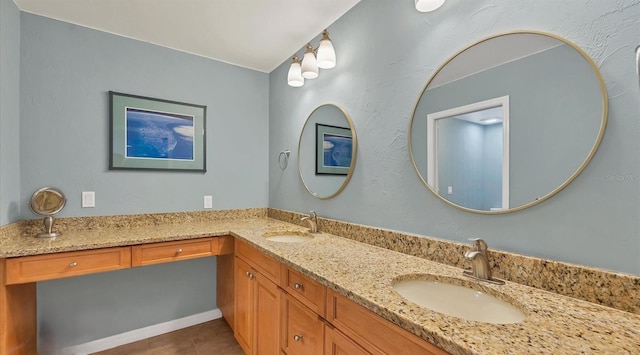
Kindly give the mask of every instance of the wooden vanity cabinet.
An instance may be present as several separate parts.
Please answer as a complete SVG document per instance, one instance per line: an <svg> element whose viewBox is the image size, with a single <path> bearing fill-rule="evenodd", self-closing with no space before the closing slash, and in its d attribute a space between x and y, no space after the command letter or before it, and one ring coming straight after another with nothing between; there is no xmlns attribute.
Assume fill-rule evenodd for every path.
<svg viewBox="0 0 640 355"><path fill-rule="evenodd" d="M241 241L236 241L236 255L234 269L235 296L234 309L234 336L246 354L258 355L280 354L280 313L279 311L281 292L277 284L280 274L280 263L253 248Z"/></svg>
<svg viewBox="0 0 640 355"><path fill-rule="evenodd" d="M350 300L291 267L279 262L240 240L235 240L234 289L234 335L246 354L257 355L283 354L288 355L343 355L388 354L443 355L448 353Z"/></svg>

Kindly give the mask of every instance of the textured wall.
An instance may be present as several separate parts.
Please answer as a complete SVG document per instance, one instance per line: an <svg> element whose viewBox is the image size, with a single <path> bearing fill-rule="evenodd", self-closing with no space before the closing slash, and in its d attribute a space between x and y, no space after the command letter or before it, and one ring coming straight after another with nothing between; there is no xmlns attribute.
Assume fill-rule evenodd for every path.
<svg viewBox="0 0 640 355"><path fill-rule="evenodd" d="M338 56L337 68L321 72L319 78L306 83L303 88L291 88L286 85L287 61L270 74L270 207L302 212L315 209L321 216L464 242L471 237L482 237L493 248L636 274L640 274L640 144L638 123L640 100L635 72L633 51L640 41L640 0L598 1L502 0L450 1L434 13L419 13L407 2L368 0L358 4L329 28ZM600 149L580 176L556 196L532 208L510 214L486 216L464 212L441 202L419 182L409 157L407 131L414 106L426 82L443 61L473 42L493 34L524 29L550 32L570 40L586 51L598 65L606 83L609 96L609 121ZM354 176L345 190L334 199L323 201L316 199L306 192L298 175L296 158L293 154L289 168L282 172L277 165L277 152L290 147L294 153L304 120L315 107L329 101L344 107L354 122L358 137L358 156Z"/></svg>
<svg viewBox="0 0 640 355"><path fill-rule="evenodd" d="M21 124L20 128L22 196L25 200L39 187L51 185L61 188L70 199L60 216L79 216L202 210L203 195L213 195L215 209L266 207L268 200L267 146L268 108L268 78L266 74L22 12L21 25ZM38 284L38 320L40 352L74 345L216 308L215 293L215 257L178 263L46 282ZM207 105L207 173L108 171L108 90ZM96 208L80 209L80 197L83 190L96 190ZM21 218L36 218L24 205ZM18 136L16 129L10 135Z"/></svg>
<svg viewBox="0 0 640 355"><path fill-rule="evenodd" d="M20 113L20 12L12 0L0 0L0 226L13 222L20 219L20 164L19 137L17 133L19 131Z"/></svg>

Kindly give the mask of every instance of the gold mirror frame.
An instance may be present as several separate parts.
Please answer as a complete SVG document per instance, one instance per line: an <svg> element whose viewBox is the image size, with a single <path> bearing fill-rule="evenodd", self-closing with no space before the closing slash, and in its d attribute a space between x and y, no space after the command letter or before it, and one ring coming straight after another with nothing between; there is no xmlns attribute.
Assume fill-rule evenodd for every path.
<svg viewBox="0 0 640 355"><path fill-rule="evenodd" d="M341 193L346 187L352 177L356 162L357 152L357 138L354 125L348 113L341 107L335 104L327 103L328 104L323 104L315 108L310 114L304 124L299 138L298 147L298 166L299 174L304 186L311 195L319 199L324 200L330 199ZM338 109L343 115L347 122L352 134L352 154L350 167L340 187L333 193L328 196L320 196L312 190L305 179L302 171L301 156L301 150L303 134L313 114L321 108L326 106L331 106Z"/></svg>
<svg viewBox="0 0 640 355"><path fill-rule="evenodd" d="M608 97L604 80L595 62L591 59L587 53L575 44L557 35L540 31L526 30L501 33L490 36L473 43L467 46L450 57L435 71L426 84L423 89L415 104L409 126L408 137L410 159L419 178L422 182L436 197L450 205L465 211L481 214L502 214L514 212L522 210L538 204L552 197L572 182L585 168L589 163L596 152L600 144L605 131L608 117ZM548 193L531 202L507 209L495 211L478 210L459 205L446 199L442 196L430 186L422 175L414 157L412 139L412 132L416 111L422 98L430 84L443 69L455 58L474 46L495 38L514 34L531 34L547 36L558 40L574 49L585 59L592 69L599 83L602 96L602 119L596 140L584 161L568 179L560 185Z"/></svg>

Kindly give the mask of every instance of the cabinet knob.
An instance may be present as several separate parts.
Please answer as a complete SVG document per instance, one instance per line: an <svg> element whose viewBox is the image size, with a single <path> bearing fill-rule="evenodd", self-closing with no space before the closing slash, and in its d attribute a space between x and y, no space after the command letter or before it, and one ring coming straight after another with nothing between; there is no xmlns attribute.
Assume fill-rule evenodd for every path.
<svg viewBox="0 0 640 355"><path fill-rule="evenodd" d="M255 274L254 276L251 272L247 272L245 273L248 278L250 279L254 279L255 278Z"/></svg>
<svg viewBox="0 0 640 355"><path fill-rule="evenodd" d="M295 283L294 285L294 289L302 289L303 285L299 283Z"/></svg>
<svg viewBox="0 0 640 355"><path fill-rule="evenodd" d="M297 335L297 334L293 336L294 341L298 342L302 340L303 336L301 335Z"/></svg>
<svg viewBox="0 0 640 355"><path fill-rule="evenodd" d="M178 249L177 249L176 253L179 254L183 252L183 250L184 249L180 248Z"/></svg>
<svg viewBox="0 0 640 355"><path fill-rule="evenodd" d="M78 265L77 262L71 262L69 265L69 267L74 267Z"/></svg>

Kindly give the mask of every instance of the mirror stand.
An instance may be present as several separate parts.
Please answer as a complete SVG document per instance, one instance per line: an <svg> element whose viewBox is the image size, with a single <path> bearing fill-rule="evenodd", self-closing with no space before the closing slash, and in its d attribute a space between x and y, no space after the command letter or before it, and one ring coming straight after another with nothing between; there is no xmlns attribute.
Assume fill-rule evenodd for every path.
<svg viewBox="0 0 640 355"><path fill-rule="evenodd" d="M61 233L55 232L53 232L54 217L50 216L45 216L43 219L44 227L44 231L36 235L36 238L54 238L60 236Z"/></svg>

